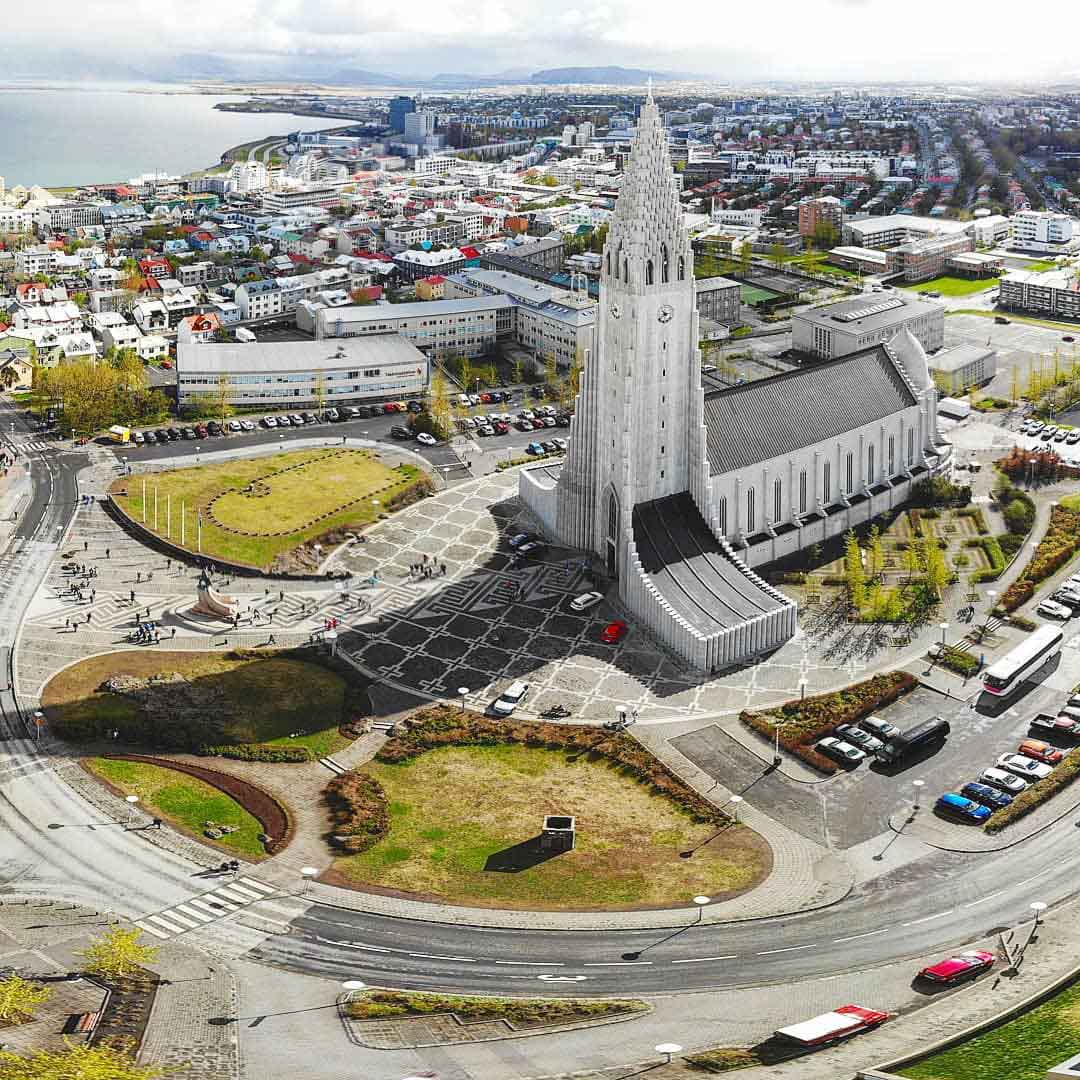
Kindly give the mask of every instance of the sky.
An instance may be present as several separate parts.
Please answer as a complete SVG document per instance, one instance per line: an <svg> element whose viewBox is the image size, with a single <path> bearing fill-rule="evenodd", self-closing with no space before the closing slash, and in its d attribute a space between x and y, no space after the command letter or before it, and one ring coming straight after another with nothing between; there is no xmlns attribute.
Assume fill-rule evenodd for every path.
<svg viewBox="0 0 1080 1080"><path fill-rule="evenodd" d="M1009 29L1026 18L1007 0L906 0L770 0L769 4L706 0L415 0L405 3L323 0L192 0L169 4L151 0L39 0L32 4L7 5L0 60L11 73L62 71L73 55L171 71L182 54L212 55L240 77L255 66L273 71L360 69L411 76L448 72L480 75L566 66L616 65L692 73L717 82L797 79L827 81L1019 81L1078 76L1080 61L1069 56L1080 27L1080 5L1049 1L1038 21L1018 39Z"/></svg>

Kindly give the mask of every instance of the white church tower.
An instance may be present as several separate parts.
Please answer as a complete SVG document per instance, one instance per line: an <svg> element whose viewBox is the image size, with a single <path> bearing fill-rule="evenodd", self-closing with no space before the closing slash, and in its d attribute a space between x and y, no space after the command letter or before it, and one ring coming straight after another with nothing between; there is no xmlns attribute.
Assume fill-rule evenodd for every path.
<svg viewBox="0 0 1080 1080"><path fill-rule="evenodd" d="M559 486L557 529L563 542L600 556L608 576L616 577L624 568L634 505L691 490L699 504L707 495L702 396L692 256L661 118L650 93L644 107L603 253L596 353L585 364L573 439Z"/></svg>

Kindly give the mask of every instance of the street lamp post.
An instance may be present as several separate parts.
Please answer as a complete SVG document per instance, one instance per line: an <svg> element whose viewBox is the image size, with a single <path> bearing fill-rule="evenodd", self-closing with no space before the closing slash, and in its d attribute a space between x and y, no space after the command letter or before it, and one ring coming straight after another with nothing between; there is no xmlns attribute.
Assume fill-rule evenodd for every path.
<svg viewBox="0 0 1080 1080"><path fill-rule="evenodd" d="M341 985L345 992L345 997L341 1003L343 1007L347 1007L351 1002L355 993L366 989L366 985L363 981L356 979L342 981Z"/></svg>
<svg viewBox="0 0 1080 1080"><path fill-rule="evenodd" d="M773 763L774 767L779 767L782 761L779 749L779 742L780 730L784 723L778 719L774 721L774 752Z"/></svg>
<svg viewBox="0 0 1080 1080"><path fill-rule="evenodd" d="M946 647L946 637L950 624L947 622L942 622L938 625L941 632L941 644L943 654Z"/></svg>
<svg viewBox="0 0 1080 1080"><path fill-rule="evenodd" d="M800 700L804 700L805 698L807 684L807 680L805 677L799 679L798 683L800 690Z"/></svg>
<svg viewBox="0 0 1080 1080"><path fill-rule="evenodd" d="M469 692L469 687L459 687L457 691L461 699L461 711L464 711L466 707L466 699Z"/></svg>
<svg viewBox="0 0 1080 1080"><path fill-rule="evenodd" d="M998 595L998 591L992 589L987 591L988 601L988 605L986 619L982 628L982 637L988 632L989 622L996 604L996 599Z"/></svg>
<svg viewBox="0 0 1080 1080"><path fill-rule="evenodd" d="M698 895L693 897L694 904L697 905L697 917L694 924L700 923L703 917L704 908L711 902L711 897L703 895Z"/></svg>
<svg viewBox="0 0 1080 1080"><path fill-rule="evenodd" d="M128 819L126 828L131 828L134 823L137 803L141 800L137 794L132 794L125 797L125 801L128 803L129 809Z"/></svg>
<svg viewBox="0 0 1080 1080"><path fill-rule="evenodd" d="M921 779L917 779L912 782L914 791L913 804L913 811L918 811L920 807L920 802L921 790L925 783L925 781Z"/></svg>
<svg viewBox="0 0 1080 1080"><path fill-rule="evenodd" d="M1043 914L1048 906L1045 902L1038 901L1030 903L1029 907L1034 916L1034 926L1037 930L1043 919Z"/></svg>
<svg viewBox="0 0 1080 1080"><path fill-rule="evenodd" d="M301 895L307 895L310 888L311 881L318 875L319 871L317 868L307 866L300 868L300 873L302 877Z"/></svg>
<svg viewBox="0 0 1080 1080"><path fill-rule="evenodd" d="M682 1052L683 1048L681 1045L672 1043L664 1043L654 1046L657 1053L666 1055L666 1063L671 1063L672 1059L674 1055Z"/></svg>
<svg viewBox="0 0 1080 1080"><path fill-rule="evenodd" d="M627 725L627 708L622 705L616 706L617 721L619 728L625 728Z"/></svg>
<svg viewBox="0 0 1080 1080"><path fill-rule="evenodd" d="M744 801L742 796L738 795L732 795L728 801L733 808L732 814L735 822L739 823L739 810L740 804Z"/></svg>

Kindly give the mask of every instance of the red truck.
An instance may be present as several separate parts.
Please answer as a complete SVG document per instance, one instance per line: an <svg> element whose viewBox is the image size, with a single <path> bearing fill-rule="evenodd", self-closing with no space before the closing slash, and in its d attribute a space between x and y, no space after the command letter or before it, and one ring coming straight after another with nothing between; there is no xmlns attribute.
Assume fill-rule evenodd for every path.
<svg viewBox="0 0 1080 1080"><path fill-rule="evenodd" d="M889 1013L852 1004L847 1004L813 1018L775 1031L775 1037L809 1048L822 1047L875 1028L891 1018Z"/></svg>

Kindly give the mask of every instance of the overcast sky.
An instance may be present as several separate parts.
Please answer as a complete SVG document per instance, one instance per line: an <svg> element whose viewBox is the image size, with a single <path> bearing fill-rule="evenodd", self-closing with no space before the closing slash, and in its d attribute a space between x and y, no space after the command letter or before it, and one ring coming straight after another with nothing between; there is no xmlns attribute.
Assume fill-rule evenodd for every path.
<svg viewBox="0 0 1080 1080"><path fill-rule="evenodd" d="M35 3L5 5L3 45L8 56L37 59L47 49L50 69L68 48L144 67L158 54L207 53L232 62L288 66L325 61L329 69L347 67L410 75L456 72L486 74L514 69L610 64L692 72L718 81L797 78L828 80L989 80L1056 78L1080 70L1080 61L1069 58L1080 27L1080 5L1053 0L1029 10L1004 0L906 0L771 0L767 3L737 3L732 0L413 0L399 3L356 0L218 0L39 0Z"/></svg>

